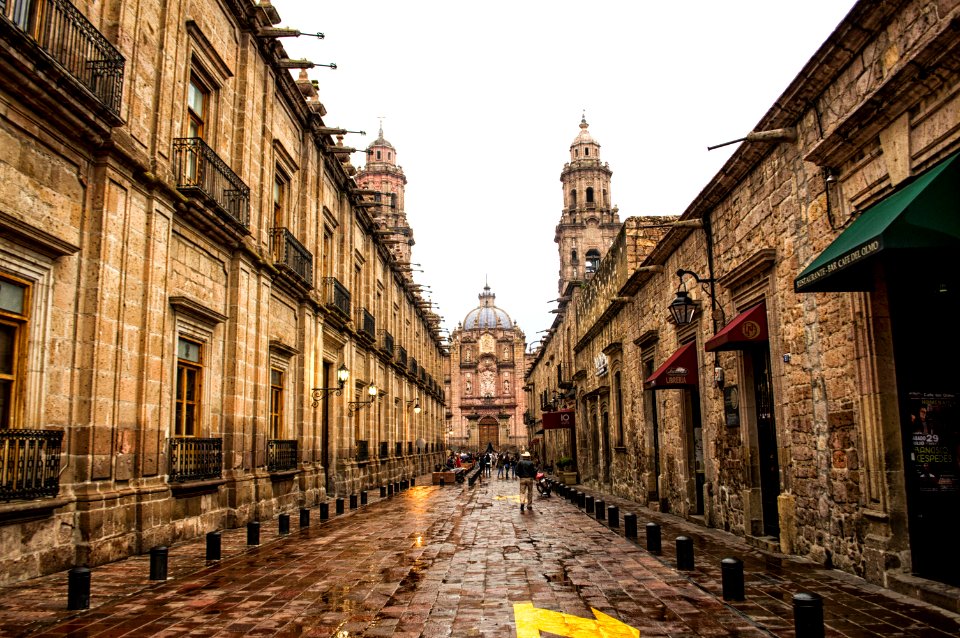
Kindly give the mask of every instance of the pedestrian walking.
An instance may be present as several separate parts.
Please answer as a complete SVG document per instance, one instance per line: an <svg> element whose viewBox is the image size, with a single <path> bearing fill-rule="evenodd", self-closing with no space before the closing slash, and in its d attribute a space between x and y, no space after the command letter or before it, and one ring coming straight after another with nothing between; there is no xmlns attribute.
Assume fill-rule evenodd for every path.
<svg viewBox="0 0 960 638"><path fill-rule="evenodd" d="M507 467L507 459L506 455L502 454L498 455L496 464L497 468L497 479L504 479L504 472Z"/></svg>
<svg viewBox="0 0 960 638"><path fill-rule="evenodd" d="M519 478L520 506L521 513L527 507L532 511L534 481L536 474L536 468L532 462L530 453L526 451L521 453L519 462L516 469L516 474Z"/></svg>

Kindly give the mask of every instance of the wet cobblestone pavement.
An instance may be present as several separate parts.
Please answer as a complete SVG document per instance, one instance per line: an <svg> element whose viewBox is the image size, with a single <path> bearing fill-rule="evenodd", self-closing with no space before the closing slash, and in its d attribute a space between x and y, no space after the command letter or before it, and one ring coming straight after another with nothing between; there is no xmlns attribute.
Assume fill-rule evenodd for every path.
<svg viewBox="0 0 960 638"><path fill-rule="evenodd" d="M560 497L538 498L533 511L519 512L516 481L488 479L472 488L461 486L434 487L422 476L417 486L382 499L370 491L369 504L341 515L320 522L318 508L311 510L312 526L298 529L296 511L291 514L291 534L280 537L276 519L262 522L260 546L247 547L245 529L223 530L223 560L207 564L204 539L171 545L167 581L149 581L149 555L92 568L91 609L82 611L66 610L67 574L61 573L0 589L0 636L373 636L512 636L601 635L589 627L603 627L607 636L634 635L616 621L639 630L639 636L794 636L791 596L801 590L822 594L828 636L959 636L958 616L870 585L844 573L750 548L732 536L649 511L621 499L604 499L620 507L620 526L616 530ZM720 558L734 555L745 561L746 601L726 603L721 599ZM676 571L673 539L681 533L695 539L696 569ZM646 553L643 525L652 519L662 525L663 556ZM640 537L636 542L623 536L623 513L638 513Z"/></svg>

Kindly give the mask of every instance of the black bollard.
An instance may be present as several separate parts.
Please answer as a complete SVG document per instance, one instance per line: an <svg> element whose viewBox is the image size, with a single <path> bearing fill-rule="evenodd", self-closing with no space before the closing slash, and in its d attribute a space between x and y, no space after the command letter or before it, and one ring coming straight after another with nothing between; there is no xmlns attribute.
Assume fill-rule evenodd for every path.
<svg viewBox="0 0 960 638"><path fill-rule="evenodd" d="M260 523L257 521L252 521L247 523L247 545L259 545L260 541Z"/></svg>
<svg viewBox="0 0 960 638"><path fill-rule="evenodd" d="M401 490L400 487L400 482L398 481L394 483L394 490L395 494L399 494Z"/></svg>
<svg viewBox="0 0 960 638"><path fill-rule="evenodd" d="M357 509L358 505L358 496L355 494L351 494L349 498L349 506L351 510L353 509Z"/></svg>
<svg viewBox="0 0 960 638"><path fill-rule="evenodd" d="M281 535L285 535L289 534L290 524L290 519L289 514L281 513L278 517L278 533Z"/></svg>
<svg viewBox="0 0 960 638"><path fill-rule="evenodd" d="M606 505L605 501L601 500L595 500L595 516L597 520L601 521L605 521L606 517Z"/></svg>
<svg viewBox="0 0 960 638"><path fill-rule="evenodd" d="M660 554L662 550L661 545L661 530L658 524L651 522L646 524L646 548L649 553Z"/></svg>
<svg viewBox="0 0 960 638"><path fill-rule="evenodd" d="M439 485L440 487L444 487L445 485L445 481L443 477L442 476L439 480Z"/></svg>
<svg viewBox="0 0 960 638"><path fill-rule="evenodd" d="M722 582L722 591L723 599L727 601L740 601L745 599L744 590L744 582L743 565L742 561L736 558L726 558L721 560Z"/></svg>
<svg viewBox="0 0 960 638"><path fill-rule="evenodd" d="M637 524L637 516L633 513L625 513L623 517L624 521L624 533L626 538L636 539L638 535Z"/></svg>
<svg viewBox="0 0 960 638"><path fill-rule="evenodd" d="M694 570L694 553L693 540L685 536L678 536L676 540L677 570Z"/></svg>
<svg viewBox="0 0 960 638"><path fill-rule="evenodd" d="M415 487L416 483L416 481L415 477L412 477L410 480L409 485L410 483L410 487Z"/></svg>
<svg viewBox="0 0 960 638"><path fill-rule="evenodd" d="M387 490L388 496L392 496L394 495L394 491L393 484L388 482L387 486ZM441 487L443 483L443 480L441 477Z"/></svg>
<svg viewBox="0 0 960 638"><path fill-rule="evenodd" d="M168 548L164 546L159 546L150 549L150 580L167 580Z"/></svg>
<svg viewBox="0 0 960 638"><path fill-rule="evenodd" d="M381 485L379 489L380 491L380 497L384 499L387 495L387 488L385 485Z"/></svg>
<svg viewBox="0 0 960 638"><path fill-rule="evenodd" d="M607 506L607 519L608 525L612 528L619 528L619 511L618 507L614 505Z"/></svg>
<svg viewBox="0 0 960 638"><path fill-rule="evenodd" d="M299 513L299 524L300 528L309 527L310 523L310 508L300 508Z"/></svg>
<svg viewBox="0 0 960 638"><path fill-rule="evenodd" d="M367 505L368 501L368 495L366 490L362 490L360 493L360 504L363 505Z"/></svg>
<svg viewBox="0 0 960 638"><path fill-rule="evenodd" d="M821 597L815 593L801 592L793 595L794 622L796 638L823 638L825 634L823 611L823 602Z"/></svg>
<svg viewBox="0 0 960 638"><path fill-rule="evenodd" d="M335 502L335 509L336 515L342 515L344 512L344 506L345 502L342 497L338 497Z"/></svg>
<svg viewBox="0 0 960 638"><path fill-rule="evenodd" d="M400 483L402 491L408 489L409 485L408 481L406 479L402 479Z"/></svg>
<svg viewBox="0 0 960 638"><path fill-rule="evenodd" d="M319 504L320 520L328 520L329 516L329 502L323 502Z"/></svg>
<svg viewBox="0 0 960 638"><path fill-rule="evenodd" d="M586 505L586 493L579 491L577 493L577 500L576 505L581 509L585 509Z"/></svg>
<svg viewBox="0 0 960 638"><path fill-rule="evenodd" d="M594 497L590 495L586 495L584 501L584 510L588 515L593 513L594 509Z"/></svg>
<svg viewBox="0 0 960 638"><path fill-rule="evenodd" d="M206 561L216 561L221 559L221 551L222 545L221 532L217 531L211 531L206 534Z"/></svg>
<svg viewBox="0 0 960 638"><path fill-rule="evenodd" d="M67 610L73 610L88 609L90 605L91 570L87 567L81 566L72 568L68 571L68 595Z"/></svg>

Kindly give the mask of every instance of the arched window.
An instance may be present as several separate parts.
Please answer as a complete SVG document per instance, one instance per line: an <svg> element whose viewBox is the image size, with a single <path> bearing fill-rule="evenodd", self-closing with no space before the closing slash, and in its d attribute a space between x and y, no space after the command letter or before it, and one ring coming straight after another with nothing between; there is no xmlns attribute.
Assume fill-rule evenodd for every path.
<svg viewBox="0 0 960 638"><path fill-rule="evenodd" d="M588 187L586 190L586 202L589 203L594 203L594 191L592 187Z"/></svg>
<svg viewBox="0 0 960 638"><path fill-rule="evenodd" d="M594 249L589 249L586 254L586 274L595 273L599 266L600 260L600 254L598 250Z"/></svg>
<svg viewBox="0 0 960 638"><path fill-rule="evenodd" d="M570 192L570 202L572 207L575 207L577 204L577 193L576 189L572 189Z"/></svg>
<svg viewBox="0 0 960 638"><path fill-rule="evenodd" d="M379 151L376 151L376 159L379 160L381 159L381 151L377 150Z"/></svg>
<svg viewBox="0 0 960 638"><path fill-rule="evenodd" d="M589 148L585 148L584 151L585 156L589 156Z"/></svg>

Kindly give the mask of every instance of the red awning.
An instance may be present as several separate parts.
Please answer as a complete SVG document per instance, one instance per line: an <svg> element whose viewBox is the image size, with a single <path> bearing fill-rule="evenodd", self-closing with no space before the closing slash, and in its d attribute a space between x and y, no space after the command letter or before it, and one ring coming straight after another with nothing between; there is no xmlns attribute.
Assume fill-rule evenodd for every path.
<svg viewBox="0 0 960 638"><path fill-rule="evenodd" d="M696 347L696 342L690 342L677 350L646 380L646 387L655 390L659 389L682 388L699 384L698 365Z"/></svg>
<svg viewBox="0 0 960 638"><path fill-rule="evenodd" d="M554 412L544 412L542 416L543 430L553 429L570 428L574 427L574 410L561 410Z"/></svg>
<svg viewBox="0 0 960 638"><path fill-rule="evenodd" d="M768 340L768 331L766 317L765 301L743 312L706 342L705 351L740 350Z"/></svg>

